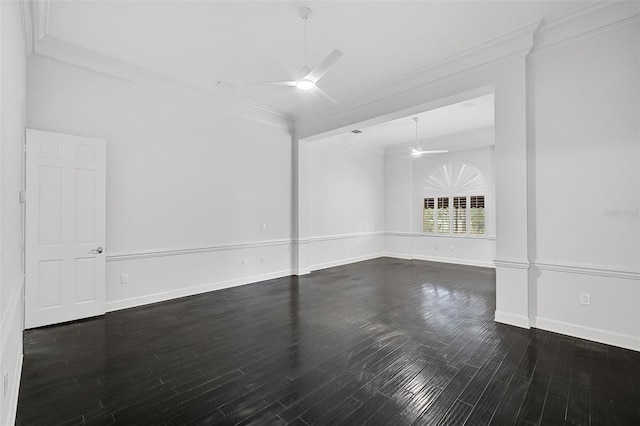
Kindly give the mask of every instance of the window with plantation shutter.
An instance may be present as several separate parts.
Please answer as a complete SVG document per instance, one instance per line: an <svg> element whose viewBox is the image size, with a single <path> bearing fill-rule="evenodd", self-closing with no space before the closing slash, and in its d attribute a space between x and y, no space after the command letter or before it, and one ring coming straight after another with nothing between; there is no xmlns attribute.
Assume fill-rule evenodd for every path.
<svg viewBox="0 0 640 426"><path fill-rule="evenodd" d="M423 208L423 232L428 233L435 231L435 198L425 198Z"/></svg>
<svg viewBox="0 0 640 426"><path fill-rule="evenodd" d="M450 222L449 213L449 197L438 197L438 201L437 220L437 233L449 233L449 226Z"/></svg>
<svg viewBox="0 0 640 426"><path fill-rule="evenodd" d="M485 235L485 196L470 196L470 235Z"/></svg>
<svg viewBox="0 0 640 426"><path fill-rule="evenodd" d="M453 197L453 203L452 226L452 232L455 234L467 234L467 197Z"/></svg>

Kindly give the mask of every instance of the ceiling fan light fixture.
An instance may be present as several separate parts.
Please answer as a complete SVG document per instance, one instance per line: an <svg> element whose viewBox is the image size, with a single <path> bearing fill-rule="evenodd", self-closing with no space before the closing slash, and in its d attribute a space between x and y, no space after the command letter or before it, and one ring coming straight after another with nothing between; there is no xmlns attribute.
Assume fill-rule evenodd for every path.
<svg viewBox="0 0 640 426"><path fill-rule="evenodd" d="M310 9L306 7L301 9L300 14L304 24L304 65L297 76L293 80L281 81L272 81L249 83L247 84L293 87L307 92L315 97L337 104L337 101L322 90L317 84L323 77L336 63L344 54L339 49L335 49L317 65L312 69L307 65L307 45L306 28L307 20L311 13Z"/></svg>
<svg viewBox="0 0 640 426"><path fill-rule="evenodd" d="M299 89L307 91L312 89L315 87L315 83L312 81L308 79L302 79L297 81L295 85Z"/></svg>

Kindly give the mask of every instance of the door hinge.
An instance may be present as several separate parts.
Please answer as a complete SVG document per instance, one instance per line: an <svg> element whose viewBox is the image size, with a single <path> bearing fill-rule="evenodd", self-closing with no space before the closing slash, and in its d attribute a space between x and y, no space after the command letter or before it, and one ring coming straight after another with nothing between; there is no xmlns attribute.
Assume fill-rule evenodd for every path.
<svg viewBox="0 0 640 426"><path fill-rule="evenodd" d="M26 191L24 190L20 190L19 193L19 202L22 203L26 203Z"/></svg>

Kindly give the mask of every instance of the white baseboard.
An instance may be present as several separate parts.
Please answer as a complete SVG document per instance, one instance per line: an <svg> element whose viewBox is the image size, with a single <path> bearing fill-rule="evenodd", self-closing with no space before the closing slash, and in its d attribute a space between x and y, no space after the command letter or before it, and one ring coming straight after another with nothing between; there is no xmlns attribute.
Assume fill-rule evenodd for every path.
<svg viewBox="0 0 640 426"><path fill-rule="evenodd" d="M410 255L406 254L396 253L386 252L384 255L384 257L394 258L398 259L409 260L413 260L413 257Z"/></svg>
<svg viewBox="0 0 640 426"><path fill-rule="evenodd" d="M394 253L385 253L384 256L389 257L410 260L421 260L433 262L452 264L481 267L496 269L493 262L489 262L454 258L437 257L433 256L417 255L413 255Z"/></svg>
<svg viewBox="0 0 640 426"><path fill-rule="evenodd" d="M528 329L531 328L529 318L526 316L518 315L506 312L495 311L495 321L501 323Z"/></svg>
<svg viewBox="0 0 640 426"><path fill-rule="evenodd" d="M543 318L537 317L532 320L532 326L536 328L588 340L638 351L640 351L640 336L635 336L622 334L606 330L599 329Z"/></svg>
<svg viewBox="0 0 640 426"><path fill-rule="evenodd" d="M106 303L106 311L110 312L149 304L208 292L222 289L234 287L291 275L291 270L283 270L264 274L256 275L229 280L195 286L141 296L122 300L110 301Z"/></svg>
<svg viewBox="0 0 640 426"><path fill-rule="evenodd" d="M310 268L310 271L314 271L353 263L380 258L386 255L382 253L375 253L377 254L372 254L343 259L312 265Z"/></svg>
<svg viewBox="0 0 640 426"><path fill-rule="evenodd" d="M13 373L11 376L13 381L13 385L10 392L9 410L6 417L7 422L5 423L8 425L14 425L16 420L18 402L19 390L20 386L22 369L23 365L23 355L21 352L18 362L17 362Z"/></svg>

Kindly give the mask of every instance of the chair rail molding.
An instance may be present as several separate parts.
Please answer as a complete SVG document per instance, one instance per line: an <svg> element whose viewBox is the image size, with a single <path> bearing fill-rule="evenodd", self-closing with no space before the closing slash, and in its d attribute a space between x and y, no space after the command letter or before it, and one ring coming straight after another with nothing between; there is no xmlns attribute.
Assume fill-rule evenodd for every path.
<svg viewBox="0 0 640 426"><path fill-rule="evenodd" d="M636 280L640 280L640 270L616 266L602 265L598 265L561 261L539 259L533 262L532 267L537 270L542 271L550 271L577 274L585 275L602 276L606 277Z"/></svg>
<svg viewBox="0 0 640 426"><path fill-rule="evenodd" d="M220 245L193 247L154 249L133 250L129 251L122 251L111 253L107 252L106 257L107 262L125 261L128 260L169 256L187 255L201 253L235 250L288 245L292 243L289 239L276 240Z"/></svg>
<svg viewBox="0 0 640 426"><path fill-rule="evenodd" d="M506 258L498 258L494 259L494 263L496 267L502 267L512 269L516 269L529 270L531 265L528 259L512 258Z"/></svg>

